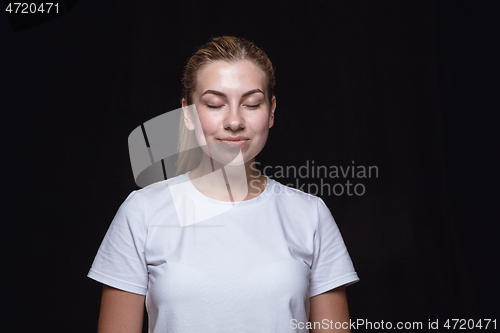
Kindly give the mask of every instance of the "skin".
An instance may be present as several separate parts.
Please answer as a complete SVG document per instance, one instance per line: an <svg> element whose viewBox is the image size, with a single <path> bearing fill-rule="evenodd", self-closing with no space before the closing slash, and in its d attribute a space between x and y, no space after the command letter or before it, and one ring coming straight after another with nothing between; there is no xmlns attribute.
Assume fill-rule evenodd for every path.
<svg viewBox="0 0 500 333"><path fill-rule="evenodd" d="M310 316L309 321L312 323L316 322L323 323L324 318L328 320L328 329L323 329L320 327L311 329L310 333L343 332L351 332L348 325L344 324L345 329L335 329L335 323L349 323L349 314L345 286L342 286L310 298Z"/></svg>
<svg viewBox="0 0 500 333"><path fill-rule="evenodd" d="M204 152L199 166L188 174L194 186L205 195L214 199L224 201L235 201L248 200L259 195L266 187L266 178L258 173L252 166L255 161L255 157L264 147L268 137L269 129L274 125L274 114L276 106L276 99L274 95L270 100L266 88L266 77L263 71L250 61L245 60L232 63L219 60L204 66L198 71L196 88L192 94L192 102L196 107L198 119L194 118L193 114L184 110L185 121L186 127L190 130L195 130L197 140ZM243 136L249 139L247 144L241 148L241 158L235 163L228 164L235 159L240 152L240 148L229 148L221 143L220 139L228 136ZM226 183L222 183L213 178L213 171L219 169L224 170ZM187 101L183 98L182 107L187 107ZM228 198L228 188L232 198ZM230 200L238 197L240 200Z"/></svg>
<svg viewBox="0 0 500 333"><path fill-rule="evenodd" d="M142 333L143 320L145 304L145 296L132 293L117 289L103 284L100 313L98 324L98 333Z"/></svg>
<svg viewBox="0 0 500 333"><path fill-rule="evenodd" d="M230 193L230 200L237 198L248 200L258 196L266 187L267 179L251 167L257 155L263 148L267 140L269 129L273 126L276 101L274 95L270 100L266 90L266 78L264 72L250 61L243 60L233 63L222 61L216 61L201 68L198 73L196 89L191 97L197 109L198 119L184 109L185 125L190 130L195 130L197 139L204 152L200 165L188 174L194 186L205 195L217 200L226 201L228 189ZM124 291L103 285L100 314L98 328L98 333L142 333L145 296ZM349 317L345 287L340 287L310 298L310 322L319 322L326 319L336 322L349 322ZM226 165L238 156L240 149L228 148L220 143L219 137L242 135L249 139L247 145L241 148L241 158L234 163ZM224 166L226 178L232 186L222 184L207 176ZM337 332L337 330L312 329L311 332ZM187 100L182 100L182 107L187 107ZM246 173L243 177L241 171L243 167ZM347 329L341 332L351 332Z"/></svg>

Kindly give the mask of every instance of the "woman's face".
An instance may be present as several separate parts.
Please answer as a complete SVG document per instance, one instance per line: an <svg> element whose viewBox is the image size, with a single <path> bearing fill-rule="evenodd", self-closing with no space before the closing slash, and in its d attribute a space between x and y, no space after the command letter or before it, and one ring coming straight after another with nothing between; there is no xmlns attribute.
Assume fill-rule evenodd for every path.
<svg viewBox="0 0 500 333"><path fill-rule="evenodd" d="M196 129L196 135L198 142L206 154L224 164L228 164L235 159L241 150L244 163L251 161L263 148L267 140L269 130L274 124L274 111L276 103L274 96L270 105L266 89L266 77L263 71L250 61L244 60L232 63L219 60L204 66L198 71L196 89L192 95L192 99L197 108L200 125L196 126L197 122L192 120L185 123L189 130ZM183 106L187 106L187 102L183 100Z"/></svg>

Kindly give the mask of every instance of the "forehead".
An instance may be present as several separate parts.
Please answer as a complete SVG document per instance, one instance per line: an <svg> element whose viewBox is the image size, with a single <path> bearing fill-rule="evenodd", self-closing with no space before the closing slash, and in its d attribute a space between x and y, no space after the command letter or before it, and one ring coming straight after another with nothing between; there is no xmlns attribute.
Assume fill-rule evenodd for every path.
<svg viewBox="0 0 500 333"><path fill-rule="evenodd" d="M240 60L236 62L228 62L221 60L217 60L201 67L197 75L197 81L196 90L200 93L208 89L220 90L220 91L228 93L239 93L258 88L265 92L266 77L264 72L256 65L252 62L247 60Z"/></svg>

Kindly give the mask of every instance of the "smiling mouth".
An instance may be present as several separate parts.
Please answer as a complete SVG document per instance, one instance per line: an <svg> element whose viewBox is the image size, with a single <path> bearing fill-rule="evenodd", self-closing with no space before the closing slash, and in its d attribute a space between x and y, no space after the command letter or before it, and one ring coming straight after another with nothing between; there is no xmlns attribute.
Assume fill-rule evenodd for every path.
<svg viewBox="0 0 500 333"><path fill-rule="evenodd" d="M249 139L233 140L226 140L218 139L223 145L234 148L239 147L239 148L243 147L248 143Z"/></svg>

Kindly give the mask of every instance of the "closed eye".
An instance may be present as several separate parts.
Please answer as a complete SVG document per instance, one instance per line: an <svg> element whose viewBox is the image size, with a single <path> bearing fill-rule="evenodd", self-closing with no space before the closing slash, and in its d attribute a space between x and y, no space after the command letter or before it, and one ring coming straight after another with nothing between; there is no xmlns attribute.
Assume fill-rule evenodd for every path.
<svg viewBox="0 0 500 333"><path fill-rule="evenodd" d="M207 104L207 107L213 109L218 109L222 107L221 105L211 105ZM261 106L260 102L259 104L251 105L247 105L247 107L255 109L260 107Z"/></svg>

